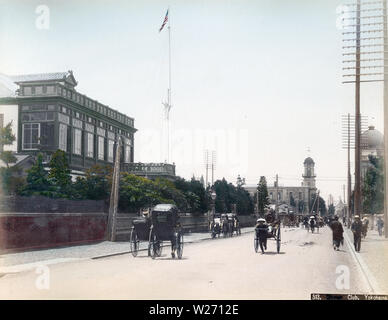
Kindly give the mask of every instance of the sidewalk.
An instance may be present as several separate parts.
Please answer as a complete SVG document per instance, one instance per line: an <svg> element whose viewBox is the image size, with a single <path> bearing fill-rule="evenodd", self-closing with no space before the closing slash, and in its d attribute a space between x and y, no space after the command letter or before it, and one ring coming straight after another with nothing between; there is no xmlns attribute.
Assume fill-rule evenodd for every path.
<svg viewBox="0 0 388 320"><path fill-rule="evenodd" d="M29 251L0 255L0 275L6 273L11 273L24 271L36 268L37 265L43 264L47 265L85 259L95 259L115 255L125 254L130 252L130 246L129 242L116 242L104 241L99 243L75 246L64 247ZM211 239L210 233L206 232L207 233L189 233L184 235L184 243L186 244ZM240 229L242 233L253 232L253 227ZM145 250L147 247L147 242L140 242L140 250ZM218 239L213 240L217 241Z"/></svg>
<svg viewBox="0 0 388 320"><path fill-rule="evenodd" d="M355 254L360 257L361 263L366 265L367 273L370 272L371 284L375 283L376 285L382 293L388 294L388 240L383 236L379 237L377 230L368 230L366 238L362 239L360 252ZM353 244L353 235L350 229L346 228L344 229L350 240L351 244Z"/></svg>

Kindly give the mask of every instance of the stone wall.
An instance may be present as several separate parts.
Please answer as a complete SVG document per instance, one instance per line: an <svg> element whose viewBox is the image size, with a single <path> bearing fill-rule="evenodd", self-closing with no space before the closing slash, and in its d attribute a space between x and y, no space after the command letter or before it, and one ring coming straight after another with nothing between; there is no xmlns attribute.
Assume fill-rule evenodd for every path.
<svg viewBox="0 0 388 320"><path fill-rule="evenodd" d="M106 239L107 213L5 213L7 214L0 213L0 252L13 251L53 247L69 245L82 244L92 242L102 241Z"/></svg>

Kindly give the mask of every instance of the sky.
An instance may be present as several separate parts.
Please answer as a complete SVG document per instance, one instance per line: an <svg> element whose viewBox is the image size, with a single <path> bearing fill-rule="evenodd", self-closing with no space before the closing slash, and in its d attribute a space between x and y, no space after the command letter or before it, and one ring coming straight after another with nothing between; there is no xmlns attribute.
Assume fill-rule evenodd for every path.
<svg viewBox="0 0 388 320"><path fill-rule="evenodd" d="M248 185L257 184L261 176L265 176L271 185L278 173L280 185L299 186L302 180L303 160L310 155L316 163L317 186L325 200L331 193L337 201L342 196L347 172L347 154L341 144L341 115L354 112L354 85L342 84L342 33L337 24L338 16L337 9L343 2L335 0L269 0L223 1L217 0L135 1L100 1L0 0L0 72L11 75L72 70L78 83L78 91L135 119L135 162L162 162L166 161L166 122L163 117L162 101L166 100L168 84L168 29L159 30L168 7L170 8L172 105L170 120L171 162L176 163L176 173L185 178L205 176L204 150L216 150L214 178L235 182L238 175L245 178ZM361 85L361 113L368 116L368 122L383 132L382 86L377 83Z"/></svg>

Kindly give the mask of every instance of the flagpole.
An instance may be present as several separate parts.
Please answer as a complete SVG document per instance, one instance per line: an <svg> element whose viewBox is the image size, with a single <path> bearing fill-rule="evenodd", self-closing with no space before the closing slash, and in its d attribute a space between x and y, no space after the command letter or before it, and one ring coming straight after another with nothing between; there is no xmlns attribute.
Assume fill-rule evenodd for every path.
<svg viewBox="0 0 388 320"><path fill-rule="evenodd" d="M167 124L166 123L167 129L167 156L165 160L168 164L170 161L170 129L169 118L169 114L171 107L171 34L170 19L169 14L170 16L170 8L169 6L164 20L159 32L163 29L167 21L168 23L168 37L169 63L169 80L168 87L167 102L161 102L164 106L165 113Z"/></svg>
<svg viewBox="0 0 388 320"><path fill-rule="evenodd" d="M168 108L167 127L168 132L167 133L168 144L167 149L167 163L169 163L170 159L170 127L169 112L171 108L171 39L170 16L171 18L170 11L170 7L168 7L168 16L169 14L168 21L169 41L169 87L168 102L169 106Z"/></svg>

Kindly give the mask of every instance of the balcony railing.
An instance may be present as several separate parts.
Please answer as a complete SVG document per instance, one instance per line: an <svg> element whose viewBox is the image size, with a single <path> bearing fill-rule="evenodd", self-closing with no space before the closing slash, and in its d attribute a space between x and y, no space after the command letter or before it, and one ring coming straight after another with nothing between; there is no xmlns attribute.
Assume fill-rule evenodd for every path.
<svg viewBox="0 0 388 320"><path fill-rule="evenodd" d="M129 163L125 164L122 164L122 171L128 172L136 175L145 176L175 176L175 165L173 164L161 163Z"/></svg>

